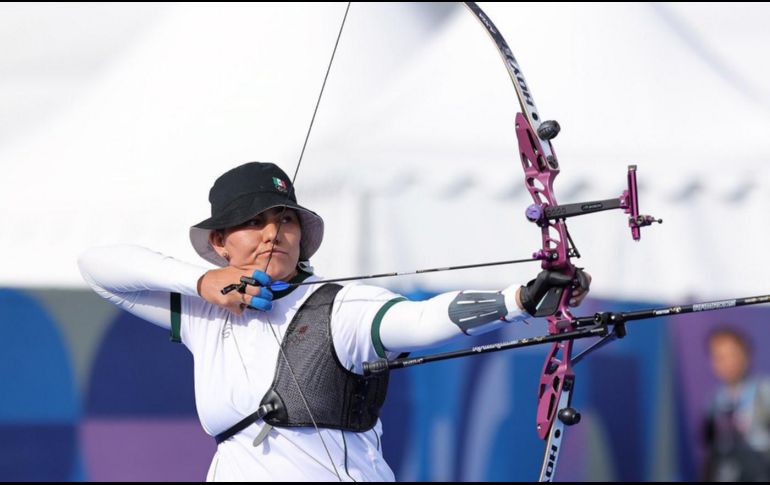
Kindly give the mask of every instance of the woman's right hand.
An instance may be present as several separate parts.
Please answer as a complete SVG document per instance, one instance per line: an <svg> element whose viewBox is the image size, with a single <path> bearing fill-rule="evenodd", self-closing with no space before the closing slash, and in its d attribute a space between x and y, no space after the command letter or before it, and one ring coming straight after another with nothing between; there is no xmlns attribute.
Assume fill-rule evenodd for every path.
<svg viewBox="0 0 770 485"><path fill-rule="evenodd" d="M273 294L267 287L270 283L270 277L259 269L250 274L239 268L229 266L223 268L207 271L198 281L197 289L200 296L208 302L222 307L236 315L241 315L246 308L264 311L271 311ZM223 295L221 289L234 283L240 283L241 276L249 276L257 280L262 286L256 286L246 285L243 293L232 291Z"/></svg>

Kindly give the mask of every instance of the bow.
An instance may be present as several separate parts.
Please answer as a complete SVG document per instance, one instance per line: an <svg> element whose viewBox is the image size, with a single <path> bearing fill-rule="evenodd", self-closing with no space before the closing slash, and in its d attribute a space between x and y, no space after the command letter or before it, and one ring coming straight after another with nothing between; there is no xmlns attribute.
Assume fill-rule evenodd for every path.
<svg viewBox="0 0 770 485"><path fill-rule="evenodd" d="M526 209L526 217L541 228L542 247L533 256L542 261L542 269L556 271L573 279L573 287L587 286L580 270L575 267L570 258L581 257L571 238L565 221L567 217L616 208L622 209L628 214L633 239L640 240L640 228L656 220L650 216L639 216L638 209L636 179L636 166L630 166L628 172L628 189L617 199L559 206L552 186L561 169L551 141L561 130L556 121L542 121L534 101L531 91L511 50L502 35L482 9L473 2L465 2L495 43L513 83L522 112L516 115L515 128L526 187L533 199L533 204ZM581 415L571 408L571 399L575 381L572 358L573 339L553 343L544 363L539 384L536 425L539 438L548 440L540 476L540 481L553 479L565 426L578 423ZM570 287L555 289L545 297L549 336L576 331L575 320L569 309Z"/></svg>
<svg viewBox="0 0 770 485"><path fill-rule="evenodd" d="M765 295L626 312L600 312L588 317L574 317L569 308L571 289L587 285L581 272L570 260L581 256L569 234L565 220L570 217L606 210L621 209L627 214L632 238L638 241L641 236L641 228L663 220L639 213L636 166L628 166L627 189L617 198L559 205L554 194L553 183L561 169L550 141L561 131L556 121L542 121L528 85L516 60L503 37L489 18L475 2L463 2L484 27L500 53L514 86L521 109L514 122L526 187L534 201L525 211L526 218L541 228L542 247L532 257L541 261L542 269L557 272L572 279L572 287L554 289L542 299L537 316L547 316L548 335L475 347L471 349L390 361L380 360L364 366L364 373L374 373L447 359L543 344L551 345L543 366L539 383L536 425L539 438L547 440L539 481L550 481L554 478L565 428L580 422L580 414L570 406L575 383L574 366L590 353L617 339L626 336L625 322L697 312L719 310L741 306L770 303L770 295ZM572 356L574 340L597 336L601 338L578 355Z"/></svg>

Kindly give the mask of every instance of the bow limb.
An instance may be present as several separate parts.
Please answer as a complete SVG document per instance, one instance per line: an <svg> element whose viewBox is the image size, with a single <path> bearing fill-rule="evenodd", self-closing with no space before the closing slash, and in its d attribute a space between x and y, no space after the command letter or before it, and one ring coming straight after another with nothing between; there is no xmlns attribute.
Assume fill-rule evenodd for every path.
<svg viewBox="0 0 770 485"><path fill-rule="evenodd" d="M515 123L520 159L524 172L526 186L533 199L533 205L527 210L542 210L558 206L552 184L561 170L550 140L559 132L558 124L551 121L542 121L523 73L505 40L489 17L473 2L465 2L466 6L473 12L497 47L514 86L522 112L517 114ZM571 362L572 340L553 344L544 365L538 390L537 431L541 439L548 438L540 479L549 480L554 476L565 421L555 420L561 410L569 410L574 376ZM580 256L571 244L566 224L562 219L550 220L538 217L541 230L542 247L534 256L542 260L543 269L557 271L574 278L577 270L570 260L571 256ZM548 318L549 335L574 330L573 317L569 310L570 287L559 291L557 308Z"/></svg>

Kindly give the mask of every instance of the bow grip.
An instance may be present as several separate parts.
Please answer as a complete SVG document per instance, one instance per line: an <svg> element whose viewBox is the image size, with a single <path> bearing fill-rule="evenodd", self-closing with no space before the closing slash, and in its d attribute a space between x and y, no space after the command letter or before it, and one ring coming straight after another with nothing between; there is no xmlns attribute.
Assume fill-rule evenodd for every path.
<svg viewBox="0 0 770 485"><path fill-rule="evenodd" d="M538 305L537 310L534 316L539 317L547 316L555 314L558 310L565 291L570 291L574 283L573 277L566 274L560 273L553 271L547 271L545 279L541 284L545 284L550 287L540 301Z"/></svg>
<svg viewBox="0 0 770 485"><path fill-rule="evenodd" d="M571 291L575 288L582 288L588 290L590 283L582 268L575 268L574 278L561 273L549 272L547 279L548 286L551 286L541 300L534 317L542 317L555 314L559 309L565 291Z"/></svg>

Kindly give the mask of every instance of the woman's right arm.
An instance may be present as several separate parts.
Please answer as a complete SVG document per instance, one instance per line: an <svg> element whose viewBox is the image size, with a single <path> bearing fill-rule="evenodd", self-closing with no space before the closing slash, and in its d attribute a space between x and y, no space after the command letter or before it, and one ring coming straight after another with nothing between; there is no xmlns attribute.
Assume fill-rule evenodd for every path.
<svg viewBox="0 0 770 485"><path fill-rule="evenodd" d="M82 276L97 294L121 308L143 319L167 329L171 327L170 308L170 297L172 293L199 297L197 289L198 281L207 272L206 268L180 261L140 246L130 245L91 248L79 257L78 263Z"/></svg>

